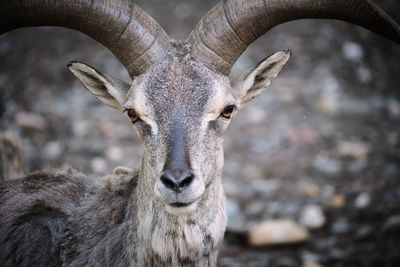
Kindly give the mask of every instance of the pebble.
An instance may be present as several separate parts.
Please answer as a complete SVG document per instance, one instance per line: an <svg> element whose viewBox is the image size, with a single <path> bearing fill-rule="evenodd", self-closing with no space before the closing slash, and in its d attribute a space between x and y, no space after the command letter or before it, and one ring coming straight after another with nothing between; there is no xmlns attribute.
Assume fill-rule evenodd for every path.
<svg viewBox="0 0 400 267"><path fill-rule="evenodd" d="M293 221L289 220L269 220L261 223L255 226L250 230L249 235L249 244L253 246L264 246L268 245L289 244L302 242L306 241L309 237L309 233L307 229L297 224Z"/></svg>
<svg viewBox="0 0 400 267"><path fill-rule="evenodd" d="M43 149L45 156L49 159L53 159L53 160L59 157L63 151L63 148L61 142L57 141L49 141L51 142L47 142Z"/></svg>
<svg viewBox="0 0 400 267"><path fill-rule="evenodd" d="M302 189L303 194L307 197L311 198L315 197L320 194L320 189L318 185L314 184L304 184L304 185Z"/></svg>
<svg viewBox="0 0 400 267"><path fill-rule="evenodd" d="M367 207L368 207L371 202L371 198L369 194L365 192L357 196L357 198L355 200L354 204L356 208L363 209Z"/></svg>
<svg viewBox="0 0 400 267"><path fill-rule="evenodd" d="M358 142L340 141L337 146L336 150L339 156L344 157L350 157L355 158L361 160L365 160L370 152L371 148L370 148L369 144L364 143L362 142Z"/></svg>
<svg viewBox="0 0 400 267"><path fill-rule="evenodd" d="M313 261L307 261L303 263L302 266L303 267L321 267L323 266L318 263Z"/></svg>
<svg viewBox="0 0 400 267"><path fill-rule="evenodd" d="M388 232L393 231L398 231L400 228L400 215L394 215L390 217L385 221L385 222L383 227L384 231Z"/></svg>
<svg viewBox="0 0 400 267"><path fill-rule="evenodd" d="M353 42L347 42L343 44L342 50L343 54L347 59L357 61L357 60L361 60L364 54L362 47L358 44Z"/></svg>
<svg viewBox="0 0 400 267"><path fill-rule="evenodd" d="M341 208L345 206L346 200L344 195L342 194L338 194L333 196L332 197L330 201L330 206L334 208Z"/></svg>
<svg viewBox="0 0 400 267"><path fill-rule="evenodd" d="M115 161L121 161L123 157L123 152L121 148L120 147L112 146L106 150L105 155L106 155L108 159Z"/></svg>
<svg viewBox="0 0 400 267"><path fill-rule="evenodd" d="M41 116L37 114L29 112L18 112L15 116L15 121L18 126L19 127L25 130L42 131L42 132L46 130L47 126L46 120Z"/></svg>
<svg viewBox="0 0 400 267"><path fill-rule="evenodd" d="M348 232L350 228L350 226L346 219L342 218L343 219L339 219L333 222L330 229L332 233L337 234L344 234Z"/></svg>
<svg viewBox="0 0 400 267"><path fill-rule="evenodd" d="M342 164L338 160L326 157L327 156L320 155L318 155L314 158L313 163L313 167L318 170L327 174L331 174L331 175L339 173L342 169Z"/></svg>
<svg viewBox="0 0 400 267"><path fill-rule="evenodd" d="M231 230L237 231L241 231L245 229L245 217L238 203L233 199L226 199L225 208L226 206L226 211L228 219L227 227Z"/></svg>
<svg viewBox="0 0 400 267"><path fill-rule="evenodd" d="M319 206L315 205L309 205L305 207L304 208L300 214L299 223L302 225L310 229L316 229L320 228L325 224L326 220L325 216L322 210Z"/></svg>
<svg viewBox="0 0 400 267"><path fill-rule="evenodd" d="M250 183L252 190L257 193L259 193L263 195L270 195L275 192L279 191L282 187L282 180L280 179L257 179L253 181Z"/></svg>
<svg viewBox="0 0 400 267"><path fill-rule="evenodd" d="M287 137L292 144L305 145L312 145L316 143L319 139L319 135L313 127L308 123L301 123L301 124L294 127L289 133Z"/></svg>
<svg viewBox="0 0 400 267"><path fill-rule="evenodd" d="M91 162L91 166L92 170L96 173L103 173L105 172L107 168L107 164L105 160L106 159L104 159L100 157L95 157Z"/></svg>

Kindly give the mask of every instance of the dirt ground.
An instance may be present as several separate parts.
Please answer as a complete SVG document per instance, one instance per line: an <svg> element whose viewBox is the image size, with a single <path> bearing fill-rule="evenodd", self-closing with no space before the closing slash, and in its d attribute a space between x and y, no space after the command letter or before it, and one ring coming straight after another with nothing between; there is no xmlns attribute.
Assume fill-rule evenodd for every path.
<svg viewBox="0 0 400 267"><path fill-rule="evenodd" d="M278 50L292 49L293 58L265 94L252 102L237 115L226 135L224 181L228 207L229 223L225 241L219 259L219 266L384 266L393 267L400 265L400 47L358 27L338 21L302 20L278 26L251 45L236 64L233 73L238 73L256 64L268 55ZM81 85L65 67L70 60L82 61L118 78L129 81L129 77L121 64L104 47L80 33L64 29L43 27L34 29L22 29L0 36L0 130L7 130L22 139L24 159L29 171L62 166L66 164L94 176L104 175L119 165L134 166L139 162L143 148L126 118L119 113L102 104ZM322 211L325 222L316 229L311 230L309 239L300 244L258 247L251 246L243 233L262 221L274 219L289 219L300 223L304 209L310 204ZM183 39L188 35L195 24L217 1L141 0L136 2L156 19L172 37ZM400 2L393 0L374 1L400 22Z"/></svg>

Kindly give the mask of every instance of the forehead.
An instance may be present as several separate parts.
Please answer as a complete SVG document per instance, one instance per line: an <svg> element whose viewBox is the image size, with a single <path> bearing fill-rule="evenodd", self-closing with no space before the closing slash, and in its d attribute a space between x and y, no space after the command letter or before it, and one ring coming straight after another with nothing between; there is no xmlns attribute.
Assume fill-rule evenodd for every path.
<svg viewBox="0 0 400 267"><path fill-rule="evenodd" d="M224 76L214 73L202 64L193 59L187 47L181 46L173 47L160 63L156 64L146 73L138 87L133 89L137 91L135 95L140 97L140 103L150 105L155 115L160 115L174 111L181 113L189 113L204 114L204 112L210 112L210 108L221 105L225 102L229 101L233 96L230 92L229 80Z"/></svg>

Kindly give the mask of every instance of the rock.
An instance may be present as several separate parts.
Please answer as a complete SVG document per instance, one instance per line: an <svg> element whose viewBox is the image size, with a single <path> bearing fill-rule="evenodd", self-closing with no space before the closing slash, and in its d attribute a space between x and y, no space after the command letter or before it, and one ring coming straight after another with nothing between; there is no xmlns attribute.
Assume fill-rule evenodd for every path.
<svg viewBox="0 0 400 267"><path fill-rule="evenodd" d="M325 224L326 220L325 216L322 210L319 206L315 205L307 205L302 211L299 219L299 223L304 226L310 229L316 229L320 228Z"/></svg>
<svg viewBox="0 0 400 267"><path fill-rule="evenodd" d="M361 60L364 54L362 47L358 44L353 42L347 42L343 44L342 50L343 54L347 59L355 61Z"/></svg>
<svg viewBox="0 0 400 267"><path fill-rule="evenodd" d="M115 161L121 161L123 157L123 152L121 148L120 147L112 146L106 150L105 155L106 155L108 159Z"/></svg>
<svg viewBox="0 0 400 267"><path fill-rule="evenodd" d="M107 167L106 165L107 165L106 161L103 158L99 157L95 157L91 162L91 167L93 171L93 172L98 173L104 173L106 171Z"/></svg>
<svg viewBox="0 0 400 267"><path fill-rule="evenodd" d="M391 99L388 104L387 106L389 113L391 117L396 118L400 117L400 102L395 99Z"/></svg>
<svg viewBox="0 0 400 267"><path fill-rule="evenodd" d="M18 127L19 127L25 130L29 130L42 132L46 130L47 126L46 120L41 116L37 114L29 112L18 112L15 116L15 121Z"/></svg>
<svg viewBox="0 0 400 267"><path fill-rule="evenodd" d="M304 195L310 198L316 197L320 193L320 189L318 185L314 184L304 184L301 190Z"/></svg>
<svg viewBox="0 0 400 267"><path fill-rule="evenodd" d="M350 228L350 226L346 219L342 218L333 222L330 229L333 234L344 234L348 232Z"/></svg>
<svg viewBox="0 0 400 267"><path fill-rule="evenodd" d="M257 193L259 193L263 195L270 195L275 192L276 192L282 188L282 180L280 179L257 179L253 181L252 181L250 185L252 190Z"/></svg>
<svg viewBox="0 0 400 267"><path fill-rule="evenodd" d="M47 143L46 144L43 149L45 155L47 159L53 160L57 158L61 155L63 149L62 144L58 141L51 141Z"/></svg>
<svg viewBox="0 0 400 267"><path fill-rule="evenodd" d="M255 226L250 230L249 235L249 244L253 246L264 246L268 245L289 244L302 242L306 241L309 237L309 233L307 229L301 226L290 220L271 220L269 221L265 221Z"/></svg>
<svg viewBox="0 0 400 267"><path fill-rule="evenodd" d="M368 83L372 81L372 77L373 77L371 72L368 68L364 67L359 67L358 69L357 67L356 73L358 80L364 83Z"/></svg>
<svg viewBox="0 0 400 267"><path fill-rule="evenodd" d="M298 125L292 129L289 133L287 137L292 144L307 145L312 145L316 143L319 139L319 135L310 124L306 123L300 123L302 124Z"/></svg>
<svg viewBox="0 0 400 267"><path fill-rule="evenodd" d="M321 267L323 266L318 263L313 261L307 261L303 263L302 266L303 267Z"/></svg>
<svg viewBox="0 0 400 267"><path fill-rule="evenodd" d="M314 168L318 170L327 174L331 174L331 175L339 173L342 169L342 164L338 160L334 159L321 155L317 155L314 159L312 164Z"/></svg>
<svg viewBox="0 0 400 267"><path fill-rule="evenodd" d="M355 207L361 209L368 207L371 201L371 198L369 194L365 192L357 196L354 203Z"/></svg>
<svg viewBox="0 0 400 267"><path fill-rule="evenodd" d="M263 213L263 212L265 209L265 202L263 201L250 201L246 206L246 207L245 211L246 215L253 216L258 216Z"/></svg>
<svg viewBox="0 0 400 267"><path fill-rule="evenodd" d="M395 232L396 230L397 234L400 229L400 215L394 215L390 217L385 221L385 222L383 226L384 231L387 232L391 232L391 231Z"/></svg>
<svg viewBox="0 0 400 267"><path fill-rule="evenodd" d="M337 145L336 150L339 156L344 157L352 157L361 160L365 160L370 152L371 149L369 145L365 143L359 142L354 142L342 141Z"/></svg>
<svg viewBox="0 0 400 267"><path fill-rule="evenodd" d="M225 205L228 219L227 228L234 231L243 231L245 227L245 217L241 209L236 201L232 199L226 199L226 201Z"/></svg>
<svg viewBox="0 0 400 267"><path fill-rule="evenodd" d="M331 207L336 208L342 208L345 204L346 200L344 195L342 194L338 194L333 196L332 197L329 204L330 204Z"/></svg>

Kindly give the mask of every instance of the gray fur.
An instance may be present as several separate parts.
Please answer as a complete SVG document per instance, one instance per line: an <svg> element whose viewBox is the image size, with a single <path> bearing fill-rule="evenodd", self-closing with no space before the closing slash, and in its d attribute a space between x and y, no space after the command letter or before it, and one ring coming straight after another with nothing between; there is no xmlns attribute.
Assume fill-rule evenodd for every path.
<svg viewBox="0 0 400 267"><path fill-rule="evenodd" d="M112 175L94 180L72 170L39 172L0 185L0 266L211 266L215 266L219 247L222 241L226 223L224 196L221 182L223 162L223 135L231 121L220 114L227 105L239 106L242 101L234 93L226 76L212 71L193 58L191 50L187 43L173 43L169 45L168 51L160 62L155 64L145 73L135 78L128 92L124 86L81 63L74 63L69 67L88 89L104 102L117 109L134 108L142 119L134 124L134 128L146 147L140 167L136 170L117 168ZM186 167L194 173L194 182L178 194L159 183L165 167L182 160L187 162ZM265 90L254 78L252 82L246 81L244 91ZM254 77L275 68L254 69L248 76ZM175 202L184 203L189 207L172 207ZM283 66L287 59L279 62Z"/></svg>

